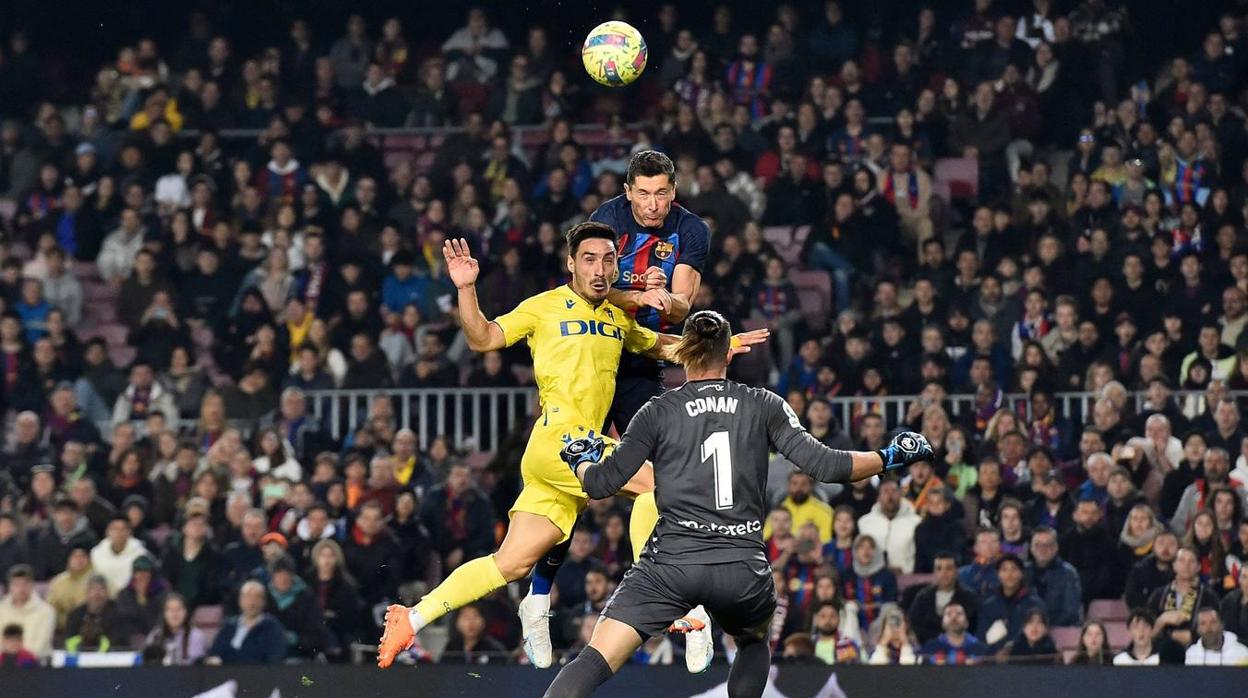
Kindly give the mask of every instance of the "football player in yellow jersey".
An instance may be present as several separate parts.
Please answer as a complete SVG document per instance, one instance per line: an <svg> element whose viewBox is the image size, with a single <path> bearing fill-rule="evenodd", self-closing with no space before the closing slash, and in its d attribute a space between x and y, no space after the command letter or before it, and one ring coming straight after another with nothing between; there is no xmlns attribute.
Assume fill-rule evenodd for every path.
<svg viewBox="0 0 1248 698"><path fill-rule="evenodd" d="M459 311L469 348L479 352L497 350L527 338L532 352L542 411L522 457L521 470L524 486L510 512L510 526L497 552L462 564L413 608L394 604L387 609L377 664L386 669L399 653L411 645L416 632L442 616L527 575L546 552L568 537L588 498L559 455L566 442L600 429L612 402L619 361L624 350L668 361L678 336L658 334L637 324L630 315L606 300L618 270L615 232L605 224L585 221L568 231L568 268L572 278L569 284L524 300L516 309L489 322L480 310L474 285L480 269L465 240L449 240L444 247L448 274L458 290ZM621 490L632 495L653 491L653 472L646 467ZM735 336L736 353L749 352L750 346L766 340L766 329Z"/></svg>

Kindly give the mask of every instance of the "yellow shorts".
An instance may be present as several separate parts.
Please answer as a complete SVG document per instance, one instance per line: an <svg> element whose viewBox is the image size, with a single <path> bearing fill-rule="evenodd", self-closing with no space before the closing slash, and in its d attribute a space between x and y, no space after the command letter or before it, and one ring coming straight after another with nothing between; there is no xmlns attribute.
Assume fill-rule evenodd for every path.
<svg viewBox="0 0 1248 698"><path fill-rule="evenodd" d="M579 438L588 434L592 428L576 424L544 425L539 422L531 434L521 461L523 488L510 510L509 515L519 512L529 513L547 518L564 533L560 542L568 538L579 515L587 506L588 498L576 476L559 455L564 445L564 436ZM603 436L607 446L604 455L615 448L616 440ZM597 427L592 427L596 435L601 430Z"/></svg>

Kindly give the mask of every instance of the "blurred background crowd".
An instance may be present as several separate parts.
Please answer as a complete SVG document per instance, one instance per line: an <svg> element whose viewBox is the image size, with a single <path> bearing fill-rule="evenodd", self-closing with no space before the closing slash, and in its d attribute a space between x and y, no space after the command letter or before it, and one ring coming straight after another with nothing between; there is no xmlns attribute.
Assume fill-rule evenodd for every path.
<svg viewBox="0 0 1248 698"><path fill-rule="evenodd" d="M459 331L439 249L447 237L466 237L484 266L479 289L487 316L563 282L561 232L619 193L630 154L659 148L677 163L678 201L712 226L712 249L695 306L716 308L741 327L771 327L773 342L734 367L735 378L782 393L818 439L841 448L877 448L900 425L924 432L938 453L901 479L825 488L776 461L766 539L782 598L774 629L775 652L793 662L960 663L980 661L1233 663L1248 657L1235 635L1248 627L1243 390L1248 389L1248 130L1248 4L1235 0L1191 4L1102 0L894 0L889 2L645 3L597 14L586 8L402 7L355 16L323 3L197 3L5 19L0 53L0 400L7 416L0 472L0 664L42 662L54 654L133 650L152 662L358 661L377 635L377 607L416 596L464 560L492 551L517 488L532 373L525 348L471 356ZM587 509L557 583L556 646L574 656L630 561L626 501L600 500ZM504 590L422 636L419 661L507 662L521 657L513 599ZM584 77L577 56L583 31L613 15L634 23L649 43L649 67L635 87L609 91ZM464 386L503 392L483 410L503 422L488 444L446 430L447 395ZM681 645L657 637L636 661L670 663ZM335 389L367 397L358 410L325 411Z"/></svg>

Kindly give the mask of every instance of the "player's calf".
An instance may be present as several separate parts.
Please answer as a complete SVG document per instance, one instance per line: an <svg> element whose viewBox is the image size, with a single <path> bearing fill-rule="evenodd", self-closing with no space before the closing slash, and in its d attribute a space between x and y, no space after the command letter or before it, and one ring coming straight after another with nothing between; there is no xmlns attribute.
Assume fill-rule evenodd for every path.
<svg viewBox="0 0 1248 698"><path fill-rule="evenodd" d="M544 695L544 698L586 698L592 694L596 688L611 678L614 673L607 661L594 647L589 646L580 652L576 659L569 663L561 670Z"/></svg>
<svg viewBox="0 0 1248 698"><path fill-rule="evenodd" d="M770 646L767 640L756 635L748 634L734 638L738 647L737 655L730 670L727 684L729 698L759 698L766 688L770 667Z"/></svg>

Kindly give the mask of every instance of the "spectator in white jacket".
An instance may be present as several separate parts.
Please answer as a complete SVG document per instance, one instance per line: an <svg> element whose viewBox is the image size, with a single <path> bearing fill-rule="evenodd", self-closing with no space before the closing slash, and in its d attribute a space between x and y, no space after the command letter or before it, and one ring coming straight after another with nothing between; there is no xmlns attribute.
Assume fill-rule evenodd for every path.
<svg viewBox="0 0 1248 698"><path fill-rule="evenodd" d="M1181 440L1173 436L1170 420L1165 414L1158 412L1149 416L1145 421L1144 436L1137 436L1128 440L1128 444L1142 451L1150 467L1163 476L1176 468L1183 458L1183 445Z"/></svg>
<svg viewBox="0 0 1248 698"><path fill-rule="evenodd" d="M19 563L9 570L7 581L8 593L0 599L0 627L15 624L21 626L23 631L23 644L32 653L41 659L45 659L51 654L53 636L56 623L56 613L53 607L35 593L33 572L29 565Z"/></svg>
<svg viewBox="0 0 1248 698"><path fill-rule="evenodd" d="M138 211L131 208L122 209L120 220L120 227L106 237L97 258L97 265L99 273L104 280L119 285L128 277L133 269L136 255L143 245L146 230Z"/></svg>
<svg viewBox="0 0 1248 698"><path fill-rule="evenodd" d="M884 553L887 566L897 574L909 574L913 572L916 554L915 543L915 531L921 520L910 502L902 497L899 483L892 479L881 481L877 500L869 513L860 518L858 524L860 533L871 536L878 544Z"/></svg>
<svg viewBox="0 0 1248 698"><path fill-rule="evenodd" d="M1114 666L1155 666L1160 664L1160 657L1154 635L1155 616L1148 609L1140 608L1131 611L1127 623L1130 641L1113 660Z"/></svg>
<svg viewBox="0 0 1248 698"><path fill-rule="evenodd" d="M498 70L499 60L509 47L508 39L500 29L490 26L484 9L475 7L469 9L466 26L459 28L442 44L442 50L447 60L447 80L453 82L473 82L484 84L492 80Z"/></svg>
<svg viewBox="0 0 1248 698"><path fill-rule="evenodd" d="M93 571L106 578L110 597L114 596L129 583L132 573L134 560L149 553L142 542L132 536L132 529L129 519L121 514L117 514L107 525L105 537L91 550L90 557Z"/></svg>
<svg viewBox="0 0 1248 698"><path fill-rule="evenodd" d="M1218 608L1203 608L1198 611L1197 624L1199 639L1186 651L1185 664L1189 666L1233 666L1248 665L1248 647L1239 642L1235 634L1225 630Z"/></svg>

